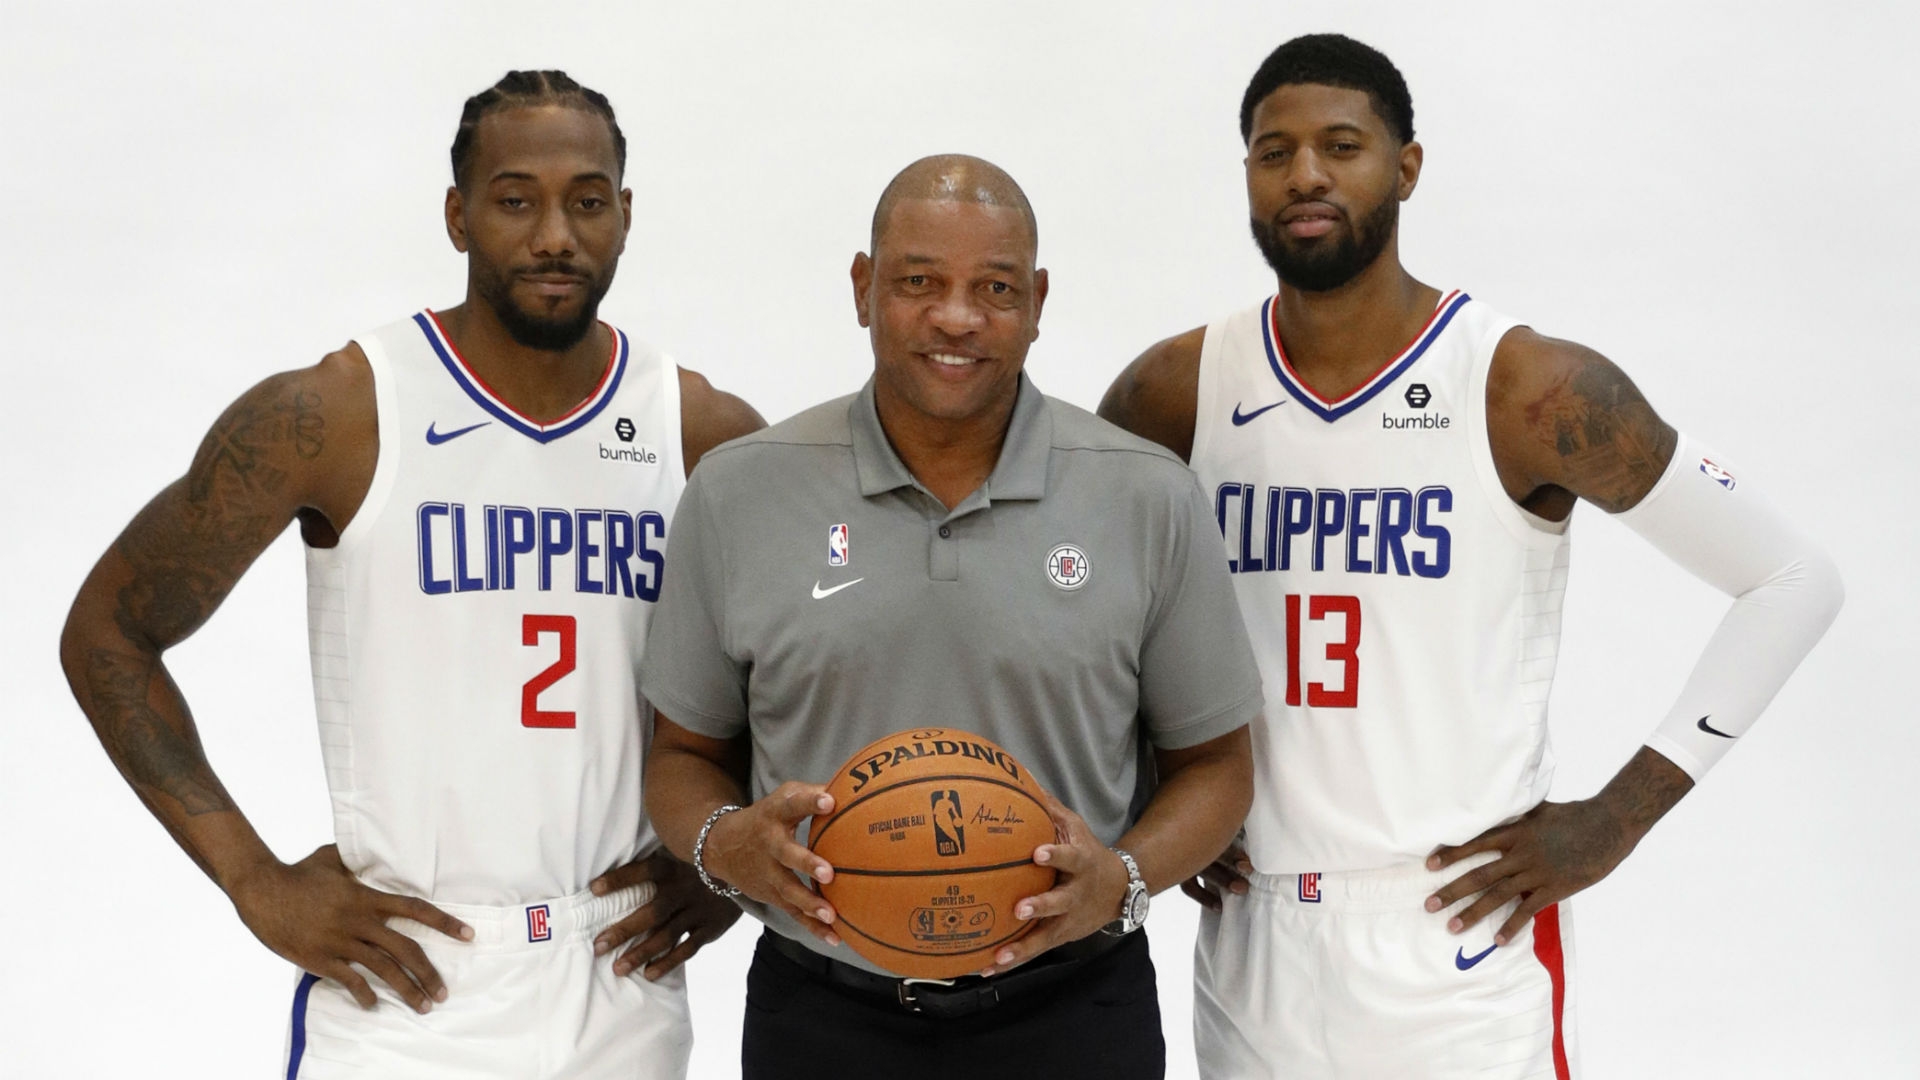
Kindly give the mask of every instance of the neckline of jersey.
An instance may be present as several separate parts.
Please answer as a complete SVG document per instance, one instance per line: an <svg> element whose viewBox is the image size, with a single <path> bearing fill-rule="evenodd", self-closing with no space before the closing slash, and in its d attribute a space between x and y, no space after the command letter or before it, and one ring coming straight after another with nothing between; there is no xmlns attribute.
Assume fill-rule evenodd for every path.
<svg viewBox="0 0 1920 1080"><path fill-rule="evenodd" d="M602 321L611 334L610 355L598 383L590 393L564 415L544 423L525 415L508 402L484 380L461 353L436 313L429 307L413 317L453 380L484 410L510 427L542 443L550 442L576 430L594 418L611 399L621 380L629 353L628 340L622 331Z"/></svg>
<svg viewBox="0 0 1920 1080"><path fill-rule="evenodd" d="M1426 323L1402 349L1386 361L1360 384L1341 398L1329 400L1316 393L1293 368L1286 355L1277 324L1277 294L1264 303L1262 311L1262 334L1269 362L1276 376L1294 399L1325 421L1331 423L1363 406L1416 362L1445 329L1453 317L1472 297L1455 288L1442 296Z"/></svg>

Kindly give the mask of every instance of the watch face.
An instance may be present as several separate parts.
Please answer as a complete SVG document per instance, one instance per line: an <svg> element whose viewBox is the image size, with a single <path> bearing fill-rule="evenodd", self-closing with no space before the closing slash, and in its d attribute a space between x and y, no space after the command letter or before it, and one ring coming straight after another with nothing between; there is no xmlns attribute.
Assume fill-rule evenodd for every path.
<svg viewBox="0 0 1920 1080"><path fill-rule="evenodd" d="M1127 914L1128 921L1137 927L1144 922L1148 912L1150 895L1146 889L1142 888L1133 894L1130 901Z"/></svg>

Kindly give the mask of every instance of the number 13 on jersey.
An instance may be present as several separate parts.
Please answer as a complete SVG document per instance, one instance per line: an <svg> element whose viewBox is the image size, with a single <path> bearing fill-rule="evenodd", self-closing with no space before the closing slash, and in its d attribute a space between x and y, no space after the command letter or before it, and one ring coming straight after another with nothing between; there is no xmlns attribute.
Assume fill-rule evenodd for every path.
<svg viewBox="0 0 1920 1080"><path fill-rule="evenodd" d="M1325 627L1324 670L1321 666L1322 657L1309 658L1317 672L1326 678L1338 673L1337 682L1309 681L1305 683L1305 705L1317 708L1353 708L1357 706L1359 679L1359 649L1362 627L1361 605L1358 596L1287 594L1285 598L1286 670L1285 704L1292 707L1302 705L1302 663L1303 605L1307 621L1329 623L1336 619L1345 624L1336 631L1332 624ZM1316 641L1323 636L1316 632Z"/></svg>

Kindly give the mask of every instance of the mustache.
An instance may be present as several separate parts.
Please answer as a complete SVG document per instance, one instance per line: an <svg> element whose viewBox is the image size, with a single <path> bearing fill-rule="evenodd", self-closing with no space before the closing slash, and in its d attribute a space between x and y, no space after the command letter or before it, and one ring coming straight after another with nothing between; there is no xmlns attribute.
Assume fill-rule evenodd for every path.
<svg viewBox="0 0 1920 1080"><path fill-rule="evenodd" d="M590 280L594 277L591 273L565 260L554 259L538 263L531 266L518 268L514 271L517 276L556 275L565 275Z"/></svg>

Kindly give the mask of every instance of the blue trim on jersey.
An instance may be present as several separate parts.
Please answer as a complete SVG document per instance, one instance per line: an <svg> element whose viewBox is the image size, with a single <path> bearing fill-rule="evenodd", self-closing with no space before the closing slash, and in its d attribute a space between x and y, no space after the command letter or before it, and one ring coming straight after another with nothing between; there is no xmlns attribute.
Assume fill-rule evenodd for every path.
<svg viewBox="0 0 1920 1080"><path fill-rule="evenodd" d="M305 972L299 982L293 999L289 1059L286 1075L287 1080L297 1080L298 1072L304 1053L306 1041L306 1015L310 991L319 980L319 976Z"/></svg>
<svg viewBox="0 0 1920 1080"><path fill-rule="evenodd" d="M1262 308L1262 336L1270 366L1282 385L1295 400L1324 420L1331 423L1361 407L1389 385L1417 361L1444 330L1452 318L1472 298L1462 291L1451 304L1433 320L1431 326L1401 360L1355 395L1330 405L1325 405L1307 388L1291 378L1279 356L1273 327L1271 299Z"/></svg>
<svg viewBox="0 0 1920 1080"><path fill-rule="evenodd" d="M543 444L553 441L577 430L600 414L618 390L629 357L629 342L623 331L613 328L616 344L612 371L598 397L590 406L558 427L544 428L534 424L498 403L470 379L464 367L442 343L426 313L422 312L413 316L435 353L458 385L486 412L510 427Z"/></svg>

